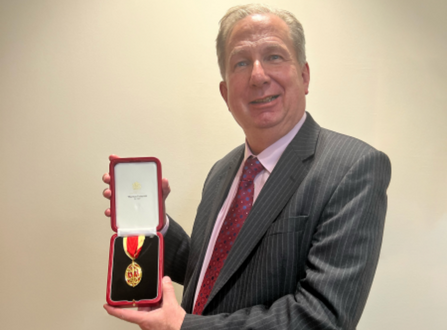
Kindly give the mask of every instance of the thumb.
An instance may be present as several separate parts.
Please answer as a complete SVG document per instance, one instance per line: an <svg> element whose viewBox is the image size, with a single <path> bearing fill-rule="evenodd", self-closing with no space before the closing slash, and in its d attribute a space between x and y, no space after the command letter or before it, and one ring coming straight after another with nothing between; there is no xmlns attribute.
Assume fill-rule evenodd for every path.
<svg viewBox="0 0 447 330"><path fill-rule="evenodd" d="M166 276L162 278L163 303L166 303L171 304L175 301L176 304L177 302L173 285L171 280L170 277Z"/></svg>

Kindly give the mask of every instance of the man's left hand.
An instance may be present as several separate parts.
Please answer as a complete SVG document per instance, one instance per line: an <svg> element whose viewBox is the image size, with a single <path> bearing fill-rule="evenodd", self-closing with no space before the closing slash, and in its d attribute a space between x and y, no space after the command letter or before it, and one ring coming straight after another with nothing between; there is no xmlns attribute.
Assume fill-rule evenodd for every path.
<svg viewBox="0 0 447 330"><path fill-rule="evenodd" d="M104 307L109 314L126 321L137 324L144 330L154 329L161 330L178 330L180 329L186 314L185 310L179 305L176 299L171 279L166 276L162 280L163 299L160 308L152 310L147 310L139 309L138 311L113 307L106 304Z"/></svg>

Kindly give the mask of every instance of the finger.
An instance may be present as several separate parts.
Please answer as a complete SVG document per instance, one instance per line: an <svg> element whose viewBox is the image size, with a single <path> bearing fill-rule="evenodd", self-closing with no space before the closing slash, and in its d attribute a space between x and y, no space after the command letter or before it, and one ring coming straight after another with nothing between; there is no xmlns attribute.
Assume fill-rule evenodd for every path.
<svg viewBox="0 0 447 330"><path fill-rule="evenodd" d="M169 179L163 178L162 181L162 190L163 200L167 200L166 199L171 191L170 186L168 180Z"/></svg>
<svg viewBox="0 0 447 330"><path fill-rule="evenodd" d="M110 217L111 215L111 211L109 207L108 209L106 209L104 213L106 215L104 216Z"/></svg>
<svg viewBox="0 0 447 330"><path fill-rule="evenodd" d="M108 199L110 199L112 195L112 191L108 188L105 188L103 191L103 196Z"/></svg>
<svg viewBox="0 0 447 330"><path fill-rule="evenodd" d="M109 173L105 173L102 177L103 182L107 184L110 184L110 177Z"/></svg>
<svg viewBox="0 0 447 330"><path fill-rule="evenodd" d="M144 316L147 314L138 311L125 309L117 308L105 304L104 307L109 315L111 315L121 319L128 322L135 323L140 323L144 321Z"/></svg>
<svg viewBox="0 0 447 330"><path fill-rule="evenodd" d="M109 161L113 160L114 159L120 158L120 157L114 154L111 154L109 157Z"/></svg>

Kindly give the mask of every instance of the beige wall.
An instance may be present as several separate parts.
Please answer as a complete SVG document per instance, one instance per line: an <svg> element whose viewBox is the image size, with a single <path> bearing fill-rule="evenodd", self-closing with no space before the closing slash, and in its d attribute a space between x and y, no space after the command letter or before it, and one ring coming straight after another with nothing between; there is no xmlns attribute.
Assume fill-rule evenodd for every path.
<svg viewBox="0 0 447 330"><path fill-rule="evenodd" d="M169 177L173 191L168 202L168 212L190 232L204 177L214 162L243 141L243 134L228 112L218 92L219 77L214 48L217 22L229 6L241 3L233 0L198 1L104 0L80 1L43 0L0 0L0 248L0 329L132 329L136 327L107 316L102 308L105 298L108 246L112 231L103 213L108 204L102 197L101 175L108 169L107 156L112 153L124 156L158 156L162 162L164 176ZM291 10L304 23L312 78L307 108L321 125L360 138L389 154L393 165L393 177L389 192L389 210L381 259L372 291L359 329L443 329L447 299L447 184L447 109L447 9L445 0L295 1L265 1Z"/></svg>

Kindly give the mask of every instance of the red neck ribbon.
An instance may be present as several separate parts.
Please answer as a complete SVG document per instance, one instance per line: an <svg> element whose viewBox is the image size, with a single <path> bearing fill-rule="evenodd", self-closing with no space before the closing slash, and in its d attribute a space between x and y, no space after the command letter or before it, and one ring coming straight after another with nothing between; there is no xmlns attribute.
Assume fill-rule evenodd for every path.
<svg viewBox="0 0 447 330"><path fill-rule="evenodd" d="M138 249L139 241L139 236L130 236L132 237L127 237L127 251L131 257L135 259L138 258L139 255L141 251L142 246L141 245Z"/></svg>

